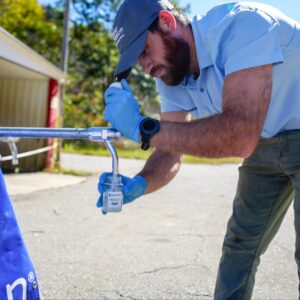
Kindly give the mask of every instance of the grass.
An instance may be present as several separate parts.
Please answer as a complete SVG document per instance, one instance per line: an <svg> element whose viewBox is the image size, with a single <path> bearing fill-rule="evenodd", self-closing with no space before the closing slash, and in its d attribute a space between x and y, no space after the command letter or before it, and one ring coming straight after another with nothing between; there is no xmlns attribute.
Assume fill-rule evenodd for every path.
<svg viewBox="0 0 300 300"><path fill-rule="evenodd" d="M106 148L101 145L95 144L90 144L79 145L72 143L66 143L63 147L63 152L68 153L73 153L89 155L110 156L110 152ZM236 164L241 163L242 159L234 157L226 158L220 158L216 159L201 157L195 157L187 155L184 155L184 160L183 158L184 163L201 164ZM144 151L139 148L135 147L125 147L115 146L119 157L123 158L146 159L151 155L152 151Z"/></svg>
<svg viewBox="0 0 300 300"><path fill-rule="evenodd" d="M93 173L87 172L79 171L71 169L67 169L59 167L60 168L56 167L53 169L49 168L45 168L43 171L48 173L57 174L71 175L76 176L80 176L84 177L89 176Z"/></svg>

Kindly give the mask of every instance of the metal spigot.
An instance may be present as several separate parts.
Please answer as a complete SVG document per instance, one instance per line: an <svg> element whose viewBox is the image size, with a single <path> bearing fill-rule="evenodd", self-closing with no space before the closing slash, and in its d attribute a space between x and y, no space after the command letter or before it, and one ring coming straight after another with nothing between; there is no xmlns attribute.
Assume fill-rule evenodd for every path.
<svg viewBox="0 0 300 300"><path fill-rule="evenodd" d="M19 138L13 137L2 137L1 140L2 141L8 144L11 153L12 159L12 165L16 166L17 165L19 164L18 155L18 150L16 144L19 140Z"/></svg>

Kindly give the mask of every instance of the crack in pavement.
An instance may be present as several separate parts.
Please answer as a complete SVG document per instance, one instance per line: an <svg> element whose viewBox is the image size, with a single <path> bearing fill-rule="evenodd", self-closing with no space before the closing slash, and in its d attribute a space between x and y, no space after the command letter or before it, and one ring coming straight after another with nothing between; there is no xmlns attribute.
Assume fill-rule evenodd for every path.
<svg viewBox="0 0 300 300"><path fill-rule="evenodd" d="M133 277L137 276L138 275L151 274L156 273L161 271L170 270L175 270L188 267L192 265L189 264L184 264L186 265L175 266L171 266L158 268L148 271L146 271L134 274Z"/></svg>
<svg viewBox="0 0 300 300"><path fill-rule="evenodd" d="M122 298L126 298L134 300L140 300L137 298L133 298L135 297L125 295L120 292L121 291L115 290L114 292L120 296Z"/></svg>
<svg viewBox="0 0 300 300"><path fill-rule="evenodd" d="M162 293L173 296L172 299L178 299L182 298L182 295L189 297L200 297L200 299L207 298L213 298L211 297L213 296L208 293L198 293L184 292L184 291L179 293L166 291L162 291ZM119 291L118 290L114 290L114 292L120 296L122 298L127 298L133 300L139 300L139 298L136 298L132 296L125 295Z"/></svg>

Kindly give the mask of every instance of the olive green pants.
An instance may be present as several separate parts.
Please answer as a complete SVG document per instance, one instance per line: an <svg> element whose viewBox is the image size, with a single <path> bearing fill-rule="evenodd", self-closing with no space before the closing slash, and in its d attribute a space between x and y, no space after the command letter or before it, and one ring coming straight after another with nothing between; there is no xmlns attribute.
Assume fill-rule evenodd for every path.
<svg viewBox="0 0 300 300"><path fill-rule="evenodd" d="M255 282L255 274L260 261L260 258L277 232L294 197L296 244L295 258L298 265L298 274L299 276L300 250L300 130L281 133L270 139L261 139L253 154L248 158L244 160L243 164L239 169L239 179L236 194L233 205L233 213L228 223L227 230L224 241L215 291L215 300L234 299L250 300Z"/></svg>

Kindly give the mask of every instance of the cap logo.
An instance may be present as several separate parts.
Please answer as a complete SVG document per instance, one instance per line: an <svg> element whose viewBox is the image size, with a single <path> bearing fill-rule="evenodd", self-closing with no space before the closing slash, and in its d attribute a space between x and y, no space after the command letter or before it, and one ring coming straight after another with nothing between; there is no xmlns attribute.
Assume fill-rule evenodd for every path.
<svg viewBox="0 0 300 300"><path fill-rule="evenodd" d="M118 46L118 45L125 36L126 35L122 32L124 31L123 27L122 27L118 29L117 27L113 30L112 35L114 40L117 46Z"/></svg>

